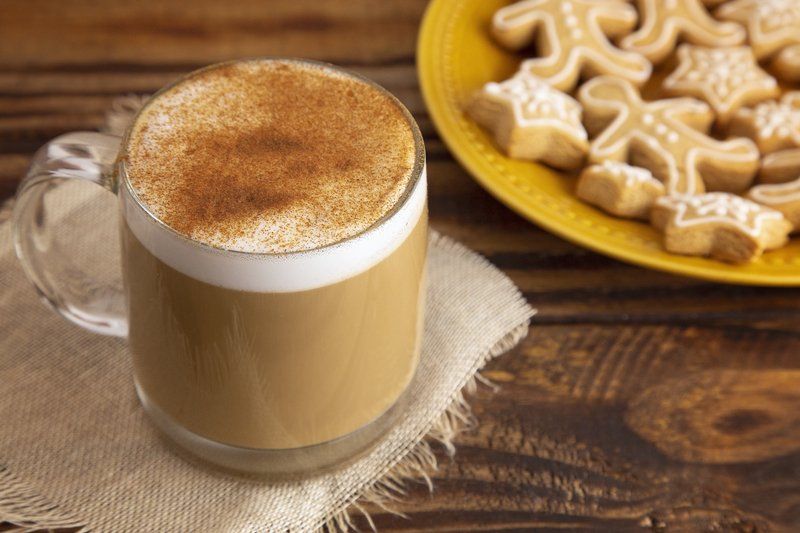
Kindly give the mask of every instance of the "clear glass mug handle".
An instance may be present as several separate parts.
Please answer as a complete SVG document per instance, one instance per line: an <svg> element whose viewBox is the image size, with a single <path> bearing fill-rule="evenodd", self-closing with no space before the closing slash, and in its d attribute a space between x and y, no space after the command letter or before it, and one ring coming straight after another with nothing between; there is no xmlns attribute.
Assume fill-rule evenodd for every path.
<svg viewBox="0 0 800 533"><path fill-rule="evenodd" d="M45 197L68 180L83 180L99 185L115 193L116 187L112 174L121 139L115 135L92 132L75 132L59 136L45 145L35 154L28 172L18 188L13 214L13 227L15 249L26 273L42 297L58 312L69 320L91 331L103 334L123 337L127 335L127 320L125 314L124 295L119 288L102 285L73 265L68 254L61 250L53 234L55 221L46 207Z"/></svg>

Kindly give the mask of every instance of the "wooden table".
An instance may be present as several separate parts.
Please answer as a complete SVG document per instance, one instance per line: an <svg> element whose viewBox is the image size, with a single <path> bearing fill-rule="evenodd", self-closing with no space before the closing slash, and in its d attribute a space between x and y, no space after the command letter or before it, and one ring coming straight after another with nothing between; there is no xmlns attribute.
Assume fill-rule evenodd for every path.
<svg viewBox="0 0 800 533"><path fill-rule="evenodd" d="M663 531L693 530L726 531L800 530L800 290L726 286L675 277L623 264L569 244L529 224L488 195L454 162L433 128L420 95L414 64L415 39L426 0L218 0L113 2L98 0L2 0L0 7L0 199L11 196L36 147L64 131L98 128L114 95L151 92L188 70L221 60L258 55L301 56L331 61L365 74L391 90L415 113L428 147L432 223L437 229L479 251L512 277L539 312L523 345L490 365L484 374L502 387L495 395L484 389L471 401L481 425L459 439L456 460L443 459L432 494L419 484L398 507L410 517L406 520L372 508L377 526L384 531L544 530Z"/></svg>

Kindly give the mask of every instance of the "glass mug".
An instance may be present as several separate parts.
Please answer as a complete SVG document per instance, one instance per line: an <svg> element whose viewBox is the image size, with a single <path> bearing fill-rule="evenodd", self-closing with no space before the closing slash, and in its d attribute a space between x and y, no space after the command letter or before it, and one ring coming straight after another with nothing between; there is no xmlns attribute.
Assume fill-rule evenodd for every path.
<svg viewBox="0 0 800 533"><path fill-rule="evenodd" d="M16 251L26 272L42 296L60 315L96 333L126 337L133 359L135 389L144 408L159 429L181 447L210 462L233 470L276 475L294 475L335 465L366 450L391 427L401 413L418 364L422 331L427 241L427 188L423 139L411 115L392 95L372 82L329 65L304 60L258 59L211 66L186 76L155 94L140 110L124 137L88 132L69 133L52 140L37 152L18 192L13 218ZM175 231L150 209L132 184L128 169L132 130L139 120L148 121L147 109L174 88L199 75L213 76L216 69L249 65L276 62L298 69L311 68L361 84L362 89L375 92L400 109L409 129L414 161L405 189L387 213L368 228L331 244L292 253L251 253L212 246ZM98 184L118 196L124 292L105 286L76 271L51 240L52 226L44 203L45 197L75 179Z"/></svg>

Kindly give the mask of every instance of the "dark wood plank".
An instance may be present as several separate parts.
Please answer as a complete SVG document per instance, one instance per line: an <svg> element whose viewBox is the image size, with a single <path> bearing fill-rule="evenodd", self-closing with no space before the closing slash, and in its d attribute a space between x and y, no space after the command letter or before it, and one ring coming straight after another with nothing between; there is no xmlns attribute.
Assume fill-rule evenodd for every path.
<svg viewBox="0 0 800 533"><path fill-rule="evenodd" d="M795 350L800 332L753 331L691 326L555 325L536 327L521 348L491 364L484 374L500 386L497 394L483 388L472 403L480 423L474 431L461 437L455 460L444 458L432 494L423 486L412 487L413 499L397 505L410 519L406 520L374 509L380 531L532 530L652 531L790 531L800 527L800 494L797 475L800 470L800 416L797 409L800 360Z"/></svg>
<svg viewBox="0 0 800 533"><path fill-rule="evenodd" d="M412 57L420 15L426 0L381 1L351 0L345 3L334 0L299 1L293 0L241 0L236 2L143 0L135 2L109 2L102 0L71 2L48 0L4 0L0 17L0 53L4 66L25 70L31 66L80 65L206 64L236 57L271 55L308 57L339 62L391 62Z"/></svg>

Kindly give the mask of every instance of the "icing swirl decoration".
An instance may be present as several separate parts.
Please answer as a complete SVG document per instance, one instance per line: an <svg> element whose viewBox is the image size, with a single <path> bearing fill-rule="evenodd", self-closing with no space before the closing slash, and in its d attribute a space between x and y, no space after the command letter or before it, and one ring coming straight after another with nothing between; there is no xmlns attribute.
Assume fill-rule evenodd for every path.
<svg viewBox="0 0 800 533"><path fill-rule="evenodd" d="M762 160L759 176L760 181L766 183L782 183L793 180L800 175L800 148L781 150L767 154Z"/></svg>
<svg viewBox="0 0 800 533"><path fill-rule="evenodd" d="M643 101L638 92L630 83L611 77L597 77L580 87L579 96L588 118L605 117L611 121L590 144L589 161L599 163L608 160L627 162L635 152L643 161L639 164L649 169L666 186L668 194L696 194L705 191L703 174L741 173L747 184L757 170L759 154L752 142L746 139L719 141L691 127L701 121L710 122L710 110L704 103L688 98L669 99L650 102Z"/></svg>
<svg viewBox="0 0 800 533"><path fill-rule="evenodd" d="M711 17L700 0L638 0L639 11L642 15L641 27L634 33L623 38L620 44L623 49L640 53L655 63L660 63L673 51L680 38L694 44L708 46L733 46L741 44L746 39L746 33L739 24L731 22L720 22Z"/></svg>
<svg viewBox="0 0 800 533"><path fill-rule="evenodd" d="M535 41L539 57L524 61L521 68L528 71L560 90L568 91L574 88L582 72L587 69L592 73L615 75L638 85L642 84L649 79L652 69L650 62L640 54L622 50L611 44L609 37L621 36L633 29L637 20L636 10L631 6L615 0L525 0L498 10L493 17L492 30L496 40L509 49L520 50Z"/></svg>
<svg viewBox="0 0 800 533"><path fill-rule="evenodd" d="M776 184L762 184L752 188L748 194L748 198L760 204L770 207L783 213L786 218L793 226L796 230L800 225L800 178L789 182Z"/></svg>

